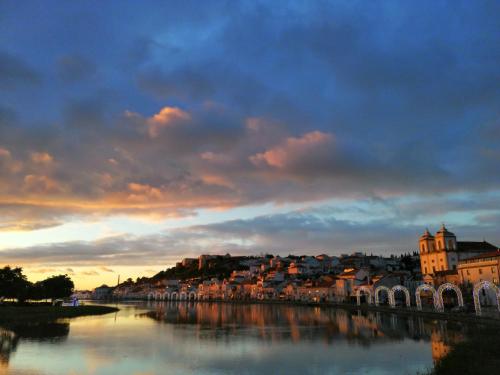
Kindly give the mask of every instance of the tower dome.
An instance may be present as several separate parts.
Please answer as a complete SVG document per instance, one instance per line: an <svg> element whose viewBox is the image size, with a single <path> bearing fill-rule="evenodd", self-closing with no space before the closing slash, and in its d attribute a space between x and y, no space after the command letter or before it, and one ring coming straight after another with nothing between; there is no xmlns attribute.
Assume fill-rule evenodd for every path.
<svg viewBox="0 0 500 375"><path fill-rule="evenodd" d="M456 250L456 238L455 234L451 232L446 228L444 223L443 223L440 229L436 234L436 243L438 250L444 250L448 251L452 250Z"/></svg>
<svg viewBox="0 0 500 375"><path fill-rule="evenodd" d="M425 231L420 237L420 239L424 240L425 239L434 239L434 237L429 231L427 227Z"/></svg>
<svg viewBox="0 0 500 375"><path fill-rule="evenodd" d="M443 223L439 231L435 234L440 235L441 235L445 237L455 237L455 234L449 231L448 230L445 226L445 224Z"/></svg>

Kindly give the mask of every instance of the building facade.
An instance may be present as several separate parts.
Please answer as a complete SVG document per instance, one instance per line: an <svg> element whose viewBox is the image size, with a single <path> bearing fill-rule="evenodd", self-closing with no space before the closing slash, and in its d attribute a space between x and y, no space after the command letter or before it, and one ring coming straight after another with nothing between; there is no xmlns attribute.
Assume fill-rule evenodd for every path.
<svg viewBox="0 0 500 375"><path fill-rule="evenodd" d="M427 229L419 240L419 246L421 269L422 275L434 275L438 272L456 270L460 261L497 250L495 246L485 241L480 242L466 241L457 241L455 234L447 230L444 223L434 237Z"/></svg>
<svg viewBox="0 0 500 375"><path fill-rule="evenodd" d="M458 267L458 272L461 283L474 285L482 281L488 281L497 285L499 284L500 262L500 250L498 250L493 252L484 254L460 261Z"/></svg>

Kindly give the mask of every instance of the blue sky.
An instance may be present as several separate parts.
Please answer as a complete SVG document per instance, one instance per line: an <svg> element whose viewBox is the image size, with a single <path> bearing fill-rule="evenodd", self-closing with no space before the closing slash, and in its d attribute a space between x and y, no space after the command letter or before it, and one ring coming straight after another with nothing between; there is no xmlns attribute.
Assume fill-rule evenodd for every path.
<svg viewBox="0 0 500 375"><path fill-rule="evenodd" d="M4 1L0 5L0 250L7 263L24 265L34 278L70 269L80 286L88 286L91 270L98 281L110 281L117 273L134 276L161 270L183 256L215 252L253 254L268 251L278 253L338 253L362 249L379 254L414 249L418 233L446 222L459 238L500 243L499 105L500 97L500 8L497 1L354 2L260 1L161 2L145 1L26 2ZM96 270L106 265L115 272Z"/></svg>

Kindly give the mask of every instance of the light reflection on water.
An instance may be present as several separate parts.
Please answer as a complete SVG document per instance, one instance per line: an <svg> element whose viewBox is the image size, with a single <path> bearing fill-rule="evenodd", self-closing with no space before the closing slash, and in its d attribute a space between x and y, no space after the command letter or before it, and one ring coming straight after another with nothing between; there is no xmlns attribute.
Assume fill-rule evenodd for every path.
<svg viewBox="0 0 500 375"><path fill-rule="evenodd" d="M0 331L0 374L125 374L328 374L412 374L431 368L434 361L447 352L450 343L463 339L468 328L458 324L370 312L354 312L332 308L280 305L197 303L166 302L147 304L122 304L118 313L95 317L84 317L37 327L20 326Z"/></svg>

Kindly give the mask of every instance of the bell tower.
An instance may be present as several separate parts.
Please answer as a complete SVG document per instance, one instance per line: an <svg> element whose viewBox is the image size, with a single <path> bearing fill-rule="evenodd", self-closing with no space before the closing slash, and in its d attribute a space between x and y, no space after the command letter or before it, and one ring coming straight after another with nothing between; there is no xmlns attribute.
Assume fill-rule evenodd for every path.
<svg viewBox="0 0 500 375"><path fill-rule="evenodd" d="M457 247L455 233L449 232L443 223L440 229L436 234L435 240L438 251L456 251Z"/></svg>
<svg viewBox="0 0 500 375"><path fill-rule="evenodd" d="M435 251L435 238L431 234L427 228L424 233L419 240L419 246L421 269L423 275L433 273L431 266L430 260L432 255Z"/></svg>

